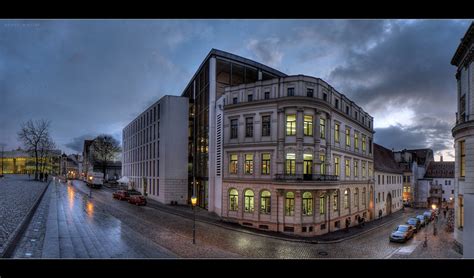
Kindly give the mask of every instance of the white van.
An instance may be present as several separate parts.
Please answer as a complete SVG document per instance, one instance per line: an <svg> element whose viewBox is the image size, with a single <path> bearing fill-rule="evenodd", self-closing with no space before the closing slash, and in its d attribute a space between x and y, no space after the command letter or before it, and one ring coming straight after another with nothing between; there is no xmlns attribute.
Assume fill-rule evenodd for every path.
<svg viewBox="0 0 474 278"><path fill-rule="evenodd" d="M93 172L88 174L87 180L86 182L88 186L100 188L103 184L103 173L95 172Z"/></svg>

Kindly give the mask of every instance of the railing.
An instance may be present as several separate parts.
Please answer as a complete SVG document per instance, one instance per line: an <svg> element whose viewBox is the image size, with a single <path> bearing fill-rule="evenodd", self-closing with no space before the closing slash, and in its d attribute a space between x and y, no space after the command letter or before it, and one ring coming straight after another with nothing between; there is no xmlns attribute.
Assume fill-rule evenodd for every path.
<svg viewBox="0 0 474 278"><path fill-rule="evenodd" d="M312 174L300 174L296 175L282 174L276 174L275 176L275 180L280 181L338 181L339 176L335 175Z"/></svg>

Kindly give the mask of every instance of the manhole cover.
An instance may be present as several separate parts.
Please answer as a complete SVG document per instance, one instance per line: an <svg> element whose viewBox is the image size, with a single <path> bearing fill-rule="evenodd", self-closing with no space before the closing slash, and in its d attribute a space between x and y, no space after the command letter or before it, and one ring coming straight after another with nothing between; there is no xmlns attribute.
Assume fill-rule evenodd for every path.
<svg viewBox="0 0 474 278"><path fill-rule="evenodd" d="M324 251L321 251L317 253L322 256L327 256L328 254L328 253Z"/></svg>

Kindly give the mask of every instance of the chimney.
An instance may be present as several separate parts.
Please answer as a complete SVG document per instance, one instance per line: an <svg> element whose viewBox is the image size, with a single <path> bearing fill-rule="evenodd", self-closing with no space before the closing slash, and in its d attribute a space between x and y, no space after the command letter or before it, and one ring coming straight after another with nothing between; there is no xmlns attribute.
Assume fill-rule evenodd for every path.
<svg viewBox="0 0 474 278"><path fill-rule="evenodd" d="M443 156L441 154L440 158L440 162L443 162Z"/></svg>

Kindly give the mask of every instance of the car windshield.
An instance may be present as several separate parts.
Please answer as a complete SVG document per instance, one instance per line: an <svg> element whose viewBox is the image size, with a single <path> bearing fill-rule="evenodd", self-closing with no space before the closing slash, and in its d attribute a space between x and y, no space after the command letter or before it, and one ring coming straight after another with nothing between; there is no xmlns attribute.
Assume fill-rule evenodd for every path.
<svg viewBox="0 0 474 278"><path fill-rule="evenodd" d="M408 226L399 226L397 230L398 231L402 232L406 232L408 230Z"/></svg>
<svg viewBox="0 0 474 278"><path fill-rule="evenodd" d="M424 217L423 215L419 215L415 218L419 218L420 220L425 218Z"/></svg>
<svg viewBox="0 0 474 278"><path fill-rule="evenodd" d="M141 195L141 193L137 191L132 191L128 193L131 195Z"/></svg>
<svg viewBox="0 0 474 278"><path fill-rule="evenodd" d="M413 224L417 222L417 220L413 218L411 218L407 221L409 224Z"/></svg>

